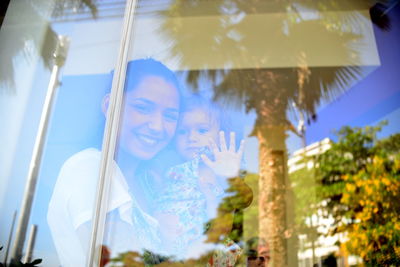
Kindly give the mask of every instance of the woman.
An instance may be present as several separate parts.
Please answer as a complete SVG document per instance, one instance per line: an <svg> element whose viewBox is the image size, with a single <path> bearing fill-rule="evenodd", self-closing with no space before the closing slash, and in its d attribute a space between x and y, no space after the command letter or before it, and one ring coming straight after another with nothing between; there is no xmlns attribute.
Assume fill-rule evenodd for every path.
<svg viewBox="0 0 400 267"><path fill-rule="evenodd" d="M122 120L119 132L119 142L116 152L110 189L109 204L107 208L107 228L104 243L111 251L112 256L128 251L157 250L159 245L157 236L158 222L148 214L152 205L148 200L148 195L151 190L151 186L146 186L151 179L147 170L142 167L143 163L153 158L168 145L174 135L179 115L180 101L180 92L178 83L174 74L162 64L151 59L133 61L128 64L125 87ZM65 162L58 177L49 206L47 218L60 261L62 266L85 266L90 236L91 222L97 185L98 173L100 161L100 150L89 148L74 155ZM103 114L107 114L109 95L105 95L102 105Z"/></svg>

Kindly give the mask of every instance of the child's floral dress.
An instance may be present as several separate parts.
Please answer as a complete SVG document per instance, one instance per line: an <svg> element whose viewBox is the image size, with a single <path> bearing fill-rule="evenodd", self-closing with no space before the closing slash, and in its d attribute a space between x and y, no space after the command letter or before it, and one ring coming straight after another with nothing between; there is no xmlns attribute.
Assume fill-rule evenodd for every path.
<svg viewBox="0 0 400 267"><path fill-rule="evenodd" d="M172 244L168 244L170 252L176 255L181 255L185 253L189 244L202 236L204 232L204 227L207 223L206 202L206 198L199 188L198 179L199 181L198 172L199 160L195 159L173 167L171 167L167 173L165 188L157 198L155 208L157 212L176 215L178 218L178 225L175 226L179 229L179 234Z"/></svg>

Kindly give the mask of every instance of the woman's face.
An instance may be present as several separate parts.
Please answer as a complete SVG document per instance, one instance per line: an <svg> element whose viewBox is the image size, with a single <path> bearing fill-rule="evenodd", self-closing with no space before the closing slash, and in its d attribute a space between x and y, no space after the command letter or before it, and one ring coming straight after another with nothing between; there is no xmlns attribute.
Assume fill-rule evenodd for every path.
<svg viewBox="0 0 400 267"><path fill-rule="evenodd" d="M155 76L148 76L141 81L136 88L131 89L125 93L125 101L120 134L120 147L124 152L143 160L151 159L153 157L169 143L174 135L179 115L179 94L177 89L172 84L167 82L162 78Z"/></svg>

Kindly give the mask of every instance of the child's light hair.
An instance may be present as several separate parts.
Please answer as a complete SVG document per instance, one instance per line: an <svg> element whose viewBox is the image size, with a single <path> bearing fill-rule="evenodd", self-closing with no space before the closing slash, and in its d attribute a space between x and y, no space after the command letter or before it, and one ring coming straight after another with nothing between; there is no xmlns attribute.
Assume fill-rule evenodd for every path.
<svg viewBox="0 0 400 267"><path fill-rule="evenodd" d="M224 131L228 133L233 130L230 120L223 108L217 103L197 94L194 94L184 99L182 110L182 114L198 109L200 109L205 112L208 116L211 122L216 124L220 131Z"/></svg>

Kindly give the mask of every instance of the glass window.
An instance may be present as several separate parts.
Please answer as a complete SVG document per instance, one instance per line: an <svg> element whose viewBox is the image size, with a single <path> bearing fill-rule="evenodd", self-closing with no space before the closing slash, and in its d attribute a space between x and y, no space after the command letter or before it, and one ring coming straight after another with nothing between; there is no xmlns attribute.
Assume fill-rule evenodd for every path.
<svg viewBox="0 0 400 267"><path fill-rule="evenodd" d="M399 266L400 229L398 198L400 84L397 65L399 61L399 5L392 1L372 5L363 1L231 1L180 0L162 1L138 0L125 3L110 1L57 1L50 5L24 1L10 4L1 31L1 52L9 62L1 65L1 115L6 126L0 131L2 140L0 194L2 214L0 240L6 247L9 235L14 245L17 234L12 232L13 212L17 210L18 220L31 160L35 155L34 145L49 81L60 81L52 110L36 187L26 230L32 225L39 226L32 258L43 258L44 266L85 266L89 262L99 266L343 266L361 264L376 266ZM59 39L70 45L61 46L55 55L66 55L65 62L54 60L52 50ZM22 22L18 14L22 9L33 23ZM29 248L20 252L27 256Z"/></svg>

